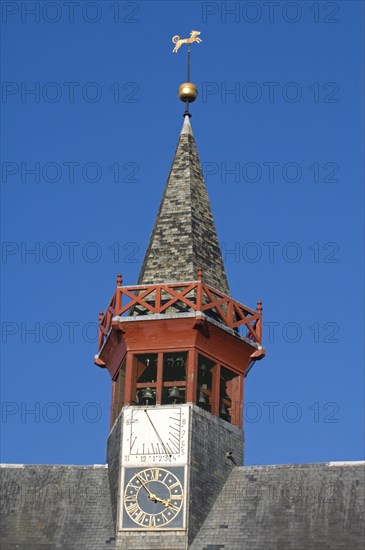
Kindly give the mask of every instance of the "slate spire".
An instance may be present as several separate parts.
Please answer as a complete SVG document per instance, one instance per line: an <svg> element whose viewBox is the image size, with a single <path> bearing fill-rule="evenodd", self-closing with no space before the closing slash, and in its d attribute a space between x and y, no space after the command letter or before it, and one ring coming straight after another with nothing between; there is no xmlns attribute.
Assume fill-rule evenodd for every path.
<svg viewBox="0 0 365 550"><path fill-rule="evenodd" d="M189 117L185 116L184 121L171 168L139 277L138 284L146 284L168 282L192 281L197 279L197 271L199 267L203 267L203 281L224 293L229 294L229 289L214 222L207 191Z"/></svg>

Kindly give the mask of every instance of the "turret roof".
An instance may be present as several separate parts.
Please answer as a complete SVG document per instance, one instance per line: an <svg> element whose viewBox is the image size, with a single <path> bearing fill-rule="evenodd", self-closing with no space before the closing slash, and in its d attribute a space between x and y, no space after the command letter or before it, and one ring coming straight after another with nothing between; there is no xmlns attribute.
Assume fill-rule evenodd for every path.
<svg viewBox="0 0 365 550"><path fill-rule="evenodd" d="M229 288L210 204L196 145L189 118L186 114L169 175L139 277L138 284L145 284L197 280L197 269L202 266L204 282L227 294L229 293Z"/></svg>

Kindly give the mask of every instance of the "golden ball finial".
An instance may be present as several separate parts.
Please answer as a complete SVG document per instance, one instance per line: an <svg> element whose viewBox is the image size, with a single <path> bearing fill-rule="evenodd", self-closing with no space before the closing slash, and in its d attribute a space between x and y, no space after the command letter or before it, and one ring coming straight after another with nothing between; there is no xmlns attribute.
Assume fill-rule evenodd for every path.
<svg viewBox="0 0 365 550"><path fill-rule="evenodd" d="M196 85L190 82L185 82L179 86L178 93L179 99L185 103L188 102L190 103L196 100L196 99L198 95L198 91Z"/></svg>

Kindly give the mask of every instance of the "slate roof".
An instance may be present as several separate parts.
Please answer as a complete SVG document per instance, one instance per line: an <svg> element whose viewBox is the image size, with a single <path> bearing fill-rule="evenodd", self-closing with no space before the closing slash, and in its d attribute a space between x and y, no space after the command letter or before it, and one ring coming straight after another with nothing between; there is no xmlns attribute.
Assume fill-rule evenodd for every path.
<svg viewBox="0 0 365 550"><path fill-rule="evenodd" d="M214 505L189 550L365 550L364 499L365 463L344 462L294 465L239 467L233 469Z"/></svg>
<svg viewBox="0 0 365 550"><path fill-rule="evenodd" d="M185 116L183 127L179 139L170 172L139 277L138 284L188 281L197 280L197 269L202 266L204 274L204 281L222 292L229 294L229 289L207 191L189 117Z"/></svg>
<svg viewBox="0 0 365 550"><path fill-rule="evenodd" d="M115 550L115 532L112 514L107 466L27 465L1 465L0 472L1 514L0 519L1 532L0 539L0 549L7 550Z"/></svg>
<svg viewBox="0 0 365 550"><path fill-rule="evenodd" d="M364 530L364 494L365 462L346 462L294 465L234 467L208 516L189 550L362 550L365 543ZM0 468L1 484L1 533L0 544L2 550L115 550L116 545L112 515L107 466L94 466L4 465Z"/></svg>

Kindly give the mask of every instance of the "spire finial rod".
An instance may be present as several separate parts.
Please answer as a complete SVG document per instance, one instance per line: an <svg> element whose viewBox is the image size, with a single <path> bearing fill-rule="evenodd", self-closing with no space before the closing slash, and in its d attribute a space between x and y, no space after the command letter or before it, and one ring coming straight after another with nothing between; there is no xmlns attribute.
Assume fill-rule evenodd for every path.
<svg viewBox="0 0 365 550"><path fill-rule="evenodd" d="M172 41L175 45L173 52L177 53L182 44L188 44L187 61L187 82L180 85L178 92L179 98L185 103L186 107L185 111L184 116L191 116L189 112L189 103L194 102L198 94L198 91L196 85L190 82L191 62L191 43L195 42L199 43L203 40L198 36L201 34L200 31L196 31L192 30L189 38L181 39L179 35L175 35L172 39Z"/></svg>
<svg viewBox="0 0 365 550"><path fill-rule="evenodd" d="M188 52L187 69L187 82L190 82L190 65L191 49L191 45L189 42L188 47Z"/></svg>

